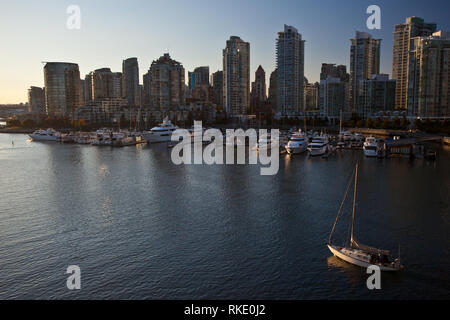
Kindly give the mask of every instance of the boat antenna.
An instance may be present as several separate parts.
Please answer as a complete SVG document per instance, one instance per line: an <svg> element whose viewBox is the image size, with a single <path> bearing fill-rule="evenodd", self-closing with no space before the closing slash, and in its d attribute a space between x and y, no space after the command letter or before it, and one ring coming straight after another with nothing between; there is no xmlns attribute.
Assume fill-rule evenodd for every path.
<svg viewBox="0 0 450 320"><path fill-rule="evenodd" d="M334 232L339 218L343 209L344 204L348 194L351 184L352 184L353 176L355 173L355 169L353 169L352 173L349 180L346 190L343 200L341 203L339 210L332 228L332 230L329 237L328 244L331 244L331 239Z"/></svg>
<svg viewBox="0 0 450 320"><path fill-rule="evenodd" d="M355 174L354 192L353 205L352 221L351 230L351 236L350 247L353 248L354 238L354 234L355 216L356 206L357 188L358 169L358 162L356 163Z"/></svg>

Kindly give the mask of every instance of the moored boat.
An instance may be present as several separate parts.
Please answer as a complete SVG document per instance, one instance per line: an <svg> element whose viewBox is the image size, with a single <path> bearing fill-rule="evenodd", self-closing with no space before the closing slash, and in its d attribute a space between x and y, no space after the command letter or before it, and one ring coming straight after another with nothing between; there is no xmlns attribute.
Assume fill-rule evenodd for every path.
<svg viewBox="0 0 450 320"><path fill-rule="evenodd" d="M366 157L377 157L378 155L378 143L376 138L372 136L368 136L370 137L367 137L363 145L363 147L364 153Z"/></svg>
<svg viewBox="0 0 450 320"><path fill-rule="evenodd" d="M172 132L179 128L178 127L172 124L172 122L166 118L165 118L162 123L158 126L153 128L149 131L143 133L143 137L146 141L150 143L167 142L171 141Z"/></svg>
<svg viewBox="0 0 450 320"><path fill-rule="evenodd" d="M37 130L32 133L33 134L29 134L30 138L34 141L57 141L61 136L60 132L56 131L51 128L49 128L45 130Z"/></svg>

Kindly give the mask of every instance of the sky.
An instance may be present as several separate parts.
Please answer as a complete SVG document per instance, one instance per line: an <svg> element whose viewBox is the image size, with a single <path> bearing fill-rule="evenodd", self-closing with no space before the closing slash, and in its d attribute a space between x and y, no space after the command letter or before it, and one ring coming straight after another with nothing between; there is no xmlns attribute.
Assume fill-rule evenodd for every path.
<svg viewBox="0 0 450 320"><path fill-rule="evenodd" d="M131 57L138 57L141 84L143 74L147 72L152 61L167 52L184 65L187 82L187 72L198 66L210 66L210 73L222 69L222 52L229 37L235 35L250 43L251 80L260 64L266 72L267 81L276 64L275 43L278 32L283 30L285 24L296 27L305 41L305 75L310 82L319 81L321 63L345 64L349 70L350 42L356 30L368 32L375 38L381 38L381 72L390 74L392 67L392 44L394 25L405 21L406 17L419 16L430 22L436 22L439 29L450 30L450 0L382 0L224 0L130 0L124 1L108 0L52 0L30 1L0 0L0 104L27 102L27 89L31 86L44 86L43 61L73 62L79 64L81 77L98 68L107 67L116 72L122 72L122 60ZM367 30L366 21L369 16L366 12L367 7L374 4L381 8L381 30ZM70 4L79 6L81 13L81 25L79 30L68 30L66 23L70 15L66 11Z"/></svg>

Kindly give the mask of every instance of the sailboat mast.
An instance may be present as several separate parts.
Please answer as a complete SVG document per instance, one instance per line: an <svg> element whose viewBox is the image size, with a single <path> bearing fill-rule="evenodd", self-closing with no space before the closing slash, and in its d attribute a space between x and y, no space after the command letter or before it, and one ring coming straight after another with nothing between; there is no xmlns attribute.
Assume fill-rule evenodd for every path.
<svg viewBox="0 0 450 320"><path fill-rule="evenodd" d="M352 221L351 232L351 236L350 247L353 248L354 236L354 230L355 218L356 204L357 190L357 186L358 168L358 161L356 164L355 174L354 191L353 206Z"/></svg>

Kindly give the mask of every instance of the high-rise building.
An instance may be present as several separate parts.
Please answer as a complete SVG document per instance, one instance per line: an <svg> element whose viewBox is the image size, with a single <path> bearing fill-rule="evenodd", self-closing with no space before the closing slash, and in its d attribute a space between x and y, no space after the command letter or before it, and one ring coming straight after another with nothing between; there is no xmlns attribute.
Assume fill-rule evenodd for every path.
<svg viewBox="0 0 450 320"><path fill-rule="evenodd" d="M209 79L209 67L207 66L201 66L203 67L199 67L195 68L193 72L188 72L188 82L190 90L194 90L195 86L198 85L208 85L210 84Z"/></svg>
<svg viewBox="0 0 450 320"><path fill-rule="evenodd" d="M278 110L277 106L278 98L278 73L276 68L271 74L270 76L269 91L268 100L271 105L273 111Z"/></svg>
<svg viewBox="0 0 450 320"><path fill-rule="evenodd" d="M264 70L261 65L260 65L256 71L255 74L255 80L252 84L251 97L251 101L250 105L253 109L258 107L267 100L266 85L266 75Z"/></svg>
<svg viewBox="0 0 450 320"><path fill-rule="evenodd" d="M349 79L349 75L347 72L347 67L344 65L339 65L327 63L322 63L320 78L320 80L326 80L328 76L339 78L343 81L348 81Z"/></svg>
<svg viewBox="0 0 450 320"><path fill-rule="evenodd" d="M399 24L395 26L394 36L393 53L392 78L396 80L396 98L395 105L396 109L401 109L406 110L408 103L408 89L409 67L409 55L411 43L411 39L415 37L429 36L436 31L436 23L426 23L422 18L416 17L408 17L405 23Z"/></svg>
<svg viewBox="0 0 450 320"><path fill-rule="evenodd" d="M408 92L407 107L409 115L424 117L450 117L450 33L439 31L428 37L416 37L411 40L408 67L408 80L407 78Z"/></svg>
<svg viewBox="0 0 450 320"><path fill-rule="evenodd" d="M153 110L165 112L170 110L175 107L181 106L185 104L185 71L182 64L172 59L168 53L166 53L157 60L153 61L149 70L145 77L146 81L146 86L149 86L150 90L150 105ZM144 87L144 97L148 93L148 89Z"/></svg>
<svg viewBox="0 0 450 320"><path fill-rule="evenodd" d="M347 108L348 96L348 89L349 83L341 80L341 78L329 76L325 79L320 81L320 113L322 117L326 117L330 120L335 121L341 117L341 113L345 112Z"/></svg>
<svg viewBox="0 0 450 320"><path fill-rule="evenodd" d="M215 106L222 107L223 107L223 71L218 71L214 73L211 75L213 90L213 103L217 105Z"/></svg>
<svg viewBox="0 0 450 320"><path fill-rule="evenodd" d="M85 74L84 85L84 92L85 102L88 102L93 100L92 97L92 79L91 74L87 74L86 76Z"/></svg>
<svg viewBox="0 0 450 320"><path fill-rule="evenodd" d="M276 49L278 76L278 100L277 107L282 116L289 115L297 115L304 110L303 103L304 87L303 89L304 79L304 40L302 40L302 36L297 29L291 26L285 25L283 32L279 32L276 42Z"/></svg>
<svg viewBox="0 0 450 320"><path fill-rule="evenodd" d="M115 73L111 72L110 68L102 68L91 72L88 76L89 80L88 84L91 86L89 91L90 93L90 100L94 100L97 101L110 98L120 98L122 95L122 73Z"/></svg>
<svg viewBox="0 0 450 320"><path fill-rule="evenodd" d="M45 102L45 92L44 88L32 86L28 89L28 111L29 113L38 114L44 114L46 113Z"/></svg>
<svg viewBox="0 0 450 320"><path fill-rule="evenodd" d="M389 75L385 74L379 74L371 76L371 79L365 80L361 80L359 83L359 91L358 104L361 108L363 118L373 117L376 113L390 111L394 110L395 102L395 98L396 80L389 80Z"/></svg>
<svg viewBox="0 0 450 320"><path fill-rule="evenodd" d="M122 69L122 97L128 100L129 106L140 106L139 83L139 71L137 58L130 58L123 60Z"/></svg>
<svg viewBox="0 0 450 320"><path fill-rule="evenodd" d="M150 96L151 87L150 82L151 84L150 77L150 73L147 73L143 75L143 77L142 96L142 104L146 110L147 109L150 108L151 103Z"/></svg>
<svg viewBox="0 0 450 320"><path fill-rule="evenodd" d="M304 102L305 110L308 111L318 110L320 103L320 85L318 82L314 83L309 83L305 77L304 90Z"/></svg>
<svg viewBox="0 0 450 320"><path fill-rule="evenodd" d="M48 115L65 116L72 114L81 103L80 98L80 74L78 64L57 62L47 62L44 68L45 95L46 109Z"/></svg>
<svg viewBox="0 0 450 320"><path fill-rule="evenodd" d="M238 115L245 114L248 110L250 101L249 97L250 89L250 44L235 36L231 36L230 38L226 43L226 47L223 51L223 94L225 111L230 115Z"/></svg>
<svg viewBox="0 0 450 320"><path fill-rule="evenodd" d="M86 84L84 79L80 79L80 104L83 105L85 104L87 100L86 99L86 88L85 86Z"/></svg>
<svg viewBox="0 0 450 320"><path fill-rule="evenodd" d="M373 39L370 34L363 32L356 31L356 35L355 38L351 39L350 60L350 94L349 98L350 102L350 106L353 112L362 112L358 105L358 93L359 81L362 80L370 79L372 75L380 73L380 53L381 39Z"/></svg>

